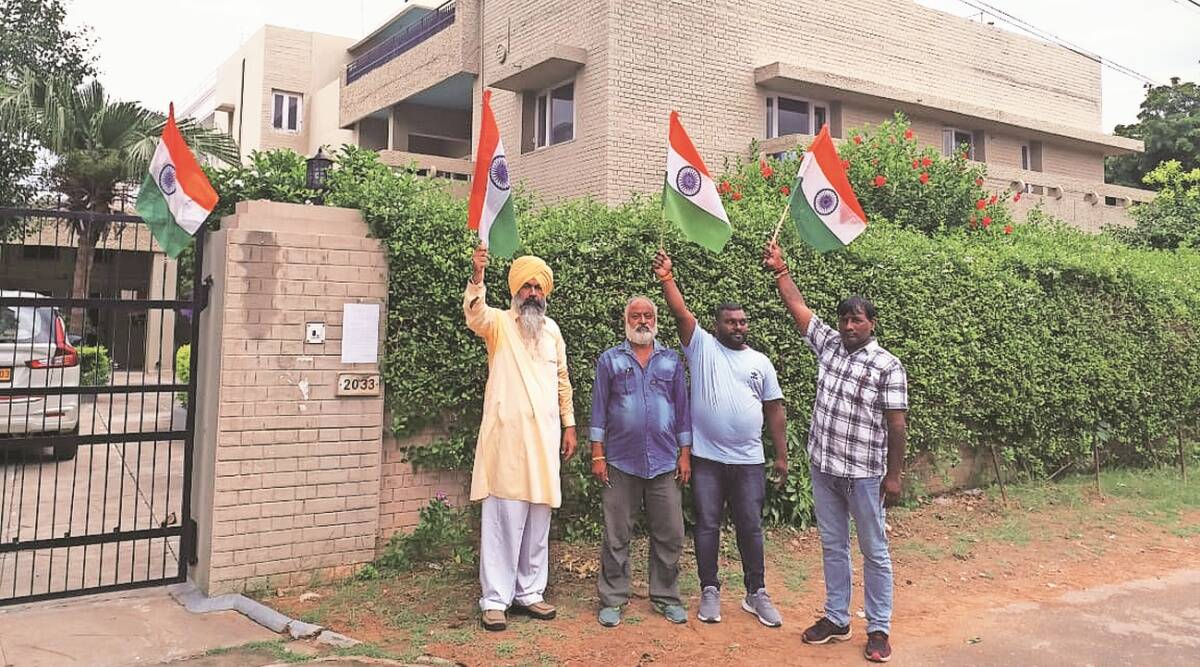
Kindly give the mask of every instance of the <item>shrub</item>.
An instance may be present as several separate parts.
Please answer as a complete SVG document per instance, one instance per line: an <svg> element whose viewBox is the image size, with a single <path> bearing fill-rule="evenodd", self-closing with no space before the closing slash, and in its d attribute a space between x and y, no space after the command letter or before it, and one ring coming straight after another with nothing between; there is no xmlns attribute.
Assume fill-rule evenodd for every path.
<svg viewBox="0 0 1200 667"><path fill-rule="evenodd" d="M1178 161L1163 162L1145 177L1146 184L1159 190L1155 199L1148 203L1137 205L1130 211L1135 223L1133 227L1111 225L1104 228L1108 234L1134 247L1165 249L1174 249L1183 247L1200 248L1200 168L1185 172Z"/></svg>
<svg viewBox="0 0 1200 667"><path fill-rule="evenodd" d="M398 533L392 535L376 563L381 567L392 569L410 569L418 563L440 563L471 564L475 562L476 542L469 510L459 509L450 506L445 496L440 493L419 511L419 523L410 534Z"/></svg>
<svg viewBox="0 0 1200 667"><path fill-rule="evenodd" d="M85 386L100 386L108 384L111 374L112 365L108 349L103 346L82 346L77 349L80 365L80 385Z"/></svg>
<svg viewBox="0 0 1200 667"><path fill-rule="evenodd" d="M190 380L190 344L186 344L179 347L175 355L175 382L178 384L187 384ZM188 394L185 390L184 392L177 392L176 397L180 404L183 408L188 408Z"/></svg>

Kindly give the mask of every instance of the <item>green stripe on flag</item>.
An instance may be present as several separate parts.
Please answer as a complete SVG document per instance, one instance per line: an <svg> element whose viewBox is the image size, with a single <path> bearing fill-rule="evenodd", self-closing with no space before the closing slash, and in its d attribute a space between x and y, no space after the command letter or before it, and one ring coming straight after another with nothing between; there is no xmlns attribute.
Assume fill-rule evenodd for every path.
<svg viewBox="0 0 1200 667"><path fill-rule="evenodd" d="M803 178L799 178L793 188L789 204L790 208L790 214L802 239L820 253L845 247L841 241L826 225L824 221L814 210L805 195L803 188Z"/></svg>
<svg viewBox="0 0 1200 667"><path fill-rule="evenodd" d="M145 221L155 239L168 257L175 258L192 243L193 237L177 224L157 183L151 174L147 172L137 198L136 210Z"/></svg>
<svg viewBox="0 0 1200 667"><path fill-rule="evenodd" d="M488 232L488 250L491 255L505 258L512 257L520 245L519 235L513 209L513 197L509 195L493 220Z"/></svg>
<svg viewBox="0 0 1200 667"><path fill-rule="evenodd" d="M691 241L698 244L715 253L721 252L732 234L731 226L708 212L677 191L668 184L664 183L663 198L664 218L677 222L685 236Z"/></svg>

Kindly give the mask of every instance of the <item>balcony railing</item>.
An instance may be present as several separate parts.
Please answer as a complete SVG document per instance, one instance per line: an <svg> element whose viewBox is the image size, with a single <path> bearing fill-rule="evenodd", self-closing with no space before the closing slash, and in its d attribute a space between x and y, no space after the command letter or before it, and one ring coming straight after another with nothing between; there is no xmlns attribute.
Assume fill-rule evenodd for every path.
<svg viewBox="0 0 1200 667"><path fill-rule="evenodd" d="M389 37L347 65L346 84L351 83L423 42L454 23L455 19L455 2L451 0L441 5L409 27L398 33Z"/></svg>

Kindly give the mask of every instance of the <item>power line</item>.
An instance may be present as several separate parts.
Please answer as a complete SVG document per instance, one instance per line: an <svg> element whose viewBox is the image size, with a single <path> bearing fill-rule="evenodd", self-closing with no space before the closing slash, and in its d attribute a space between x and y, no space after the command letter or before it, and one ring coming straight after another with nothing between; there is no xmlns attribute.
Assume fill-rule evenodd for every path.
<svg viewBox="0 0 1200 667"><path fill-rule="evenodd" d="M1199 9L1200 9L1200 1L1194 0L1184 0L1187 2Z"/></svg>
<svg viewBox="0 0 1200 667"><path fill-rule="evenodd" d="M1157 81L1139 72L1068 41L1050 32L1009 13L995 7L982 0L958 0L962 3L982 12L989 14L1001 21L1009 24L1022 31L1076 53L1112 70L1148 84L1158 85ZM1200 7L1200 0L1187 0L1190 2Z"/></svg>

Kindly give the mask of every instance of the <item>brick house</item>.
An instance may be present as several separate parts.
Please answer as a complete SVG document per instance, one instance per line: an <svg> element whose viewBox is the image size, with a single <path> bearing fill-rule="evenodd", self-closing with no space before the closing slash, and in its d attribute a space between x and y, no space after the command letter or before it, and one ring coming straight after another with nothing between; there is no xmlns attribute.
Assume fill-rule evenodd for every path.
<svg viewBox="0 0 1200 667"><path fill-rule="evenodd" d="M322 143L352 142L378 151L387 163L466 183L472 172L471 156L482 83L494 90L493 103L514 176L546 201L587 195L612 204L660 188L668 112L679 109L699 150L712 164L746 152L755 140L767 154L792 150L827 122L835 138L844 137L848 129L888 118L896 109L909 115L918 139L945 152L966 143L972 159L988 164L989 188L1027 191L1019 208L1041 207L1085 229L1128 220L1127 206L1153 197L1149 191L1104 184L1104 157L1143 150L1141 142L1102 132L1100 63L1072 51L901 0L798 2L785 13L779 4L756 0L692 3L626 0L536 2L532 0L454 0L442 3L409 0L398 13L362 39L334 53L335 38L266 26L251 42L264 41L262 72L300 70L290 48L271 45L288 41L327 45L326 52L311 48L310 69L290 83L264 83L285 76L265 74L245 111L287 129L289 109L300 109L306 140L282 143L267 129L256 146L243 129L245 149L286 145L312 152ZM231 90L224 82L241 55L223 64L215 90ZM234 118L238 109L227 92L214 107ZM295 92L298 99L283 98L283 113L265 110L280 92Z"/></svg>

